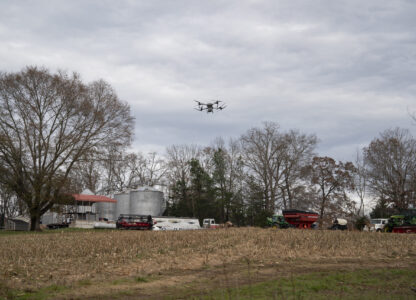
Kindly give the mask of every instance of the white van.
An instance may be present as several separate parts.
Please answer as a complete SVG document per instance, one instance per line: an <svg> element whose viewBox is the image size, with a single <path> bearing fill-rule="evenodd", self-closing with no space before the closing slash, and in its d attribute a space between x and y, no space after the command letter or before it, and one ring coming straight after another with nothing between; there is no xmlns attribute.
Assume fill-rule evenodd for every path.
<svg viewBox="0 0 416 300"><path fill-rule="evenodd" d="M373 231L380 232L384 230L384 228L388 221L388 219L380 218L376 219L371 219L370 223L371 223L370 227L370 231Z"/></svg>

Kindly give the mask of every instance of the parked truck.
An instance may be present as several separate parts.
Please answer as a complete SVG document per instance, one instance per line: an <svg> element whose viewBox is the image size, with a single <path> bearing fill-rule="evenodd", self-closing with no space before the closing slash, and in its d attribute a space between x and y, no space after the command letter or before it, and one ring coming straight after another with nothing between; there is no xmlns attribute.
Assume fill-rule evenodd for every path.
<svg viewBox="0 0 416 300"><path fill-rule="evenodd" d="M215 219L209 218L205 218L207 219L203 219L203 226L201 227L206 228L219 228L220 225L215 222Z"/></svg>
<svg viewBox="0 0 416 300"><path fill-rule="evenodd" d="M386 218L377 218L375 219L371 219L370 222L369 231L381 232L385 230L384 229L387 223L388 223L388 219Z"/></svg>

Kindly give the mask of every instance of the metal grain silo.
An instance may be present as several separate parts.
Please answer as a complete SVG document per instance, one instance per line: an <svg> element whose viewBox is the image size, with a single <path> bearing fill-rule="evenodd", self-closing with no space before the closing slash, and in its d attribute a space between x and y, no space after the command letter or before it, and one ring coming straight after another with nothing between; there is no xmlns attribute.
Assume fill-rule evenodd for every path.
<svg viewBox="0 0 416 300"><path fill-rule="evenodd" d="M120 214L130 214L130 194L128 190L127 192L125 192L119 193L114 195L114 199L118 200L117 201L116 207L114 213L114 220L117 220Z"/></svg>
<svg viewBox="0 0 416 300"><path fill-rule="evenodd" d="M117 203L109 202L98 202L94 204L96 207L96 209L99 219L115 220L114 215L115 217L115 212Z"/></svg>
<svg viewBox="0 0 416 300"><path fill-rule="evenodd" d="M151 187L143 187L136 190L130 191L130 213L133 214L159 216L163 213L163 209L164 201L163 192L162 192Z"/></svg>

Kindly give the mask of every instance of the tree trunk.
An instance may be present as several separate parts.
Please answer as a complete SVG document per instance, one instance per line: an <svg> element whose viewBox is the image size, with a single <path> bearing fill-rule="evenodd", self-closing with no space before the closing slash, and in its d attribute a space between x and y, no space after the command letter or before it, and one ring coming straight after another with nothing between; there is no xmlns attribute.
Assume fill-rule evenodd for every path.
<svg viewBox="0 0 416 300"><path fill-rule="evenodd" d="M324 192L323 192L321 203L320 211L319 222L319 228L322 229L324 215L325 211L326 201L326 197Z"/></svg>
<svg viewBox="0 0 416 300"><path fill-rule="evenodd" d="M291 190L288 179L286 177L286 182L285 189L286 187L287 197L290 210L291 209L293 209L293 202Z"/></svg>
<svg viewBox="0 0 416 300"><path fill-rule="evenodd" d="M322 229L324 214L325 207L324 204L325 206L324 201L321 206L319 220L319 228Z"/></svg>
<svg viewBox="0 0 416 300"><path fill-rule="evenodd" d="M286 196L284 188L282 186L281 190L282 194L283 208L285 209L289 208L287 206Z"/></svg>
<svg viewBox="0 0 416 300"><path fill-rule="evenodd" d="M33 211L35 212L31 212L30 221L31 221L30 226L30 231L41 231L40 226L40 213L37 211Z"/></svg>

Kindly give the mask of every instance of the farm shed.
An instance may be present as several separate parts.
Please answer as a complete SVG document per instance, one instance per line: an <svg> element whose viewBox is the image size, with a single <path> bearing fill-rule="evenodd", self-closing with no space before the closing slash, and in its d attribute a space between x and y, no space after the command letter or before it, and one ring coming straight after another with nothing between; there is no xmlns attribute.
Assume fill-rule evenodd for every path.
<svg viewBox="0 0 416 300"><path fill-rule="evenodd" d="M30 222L29 218L21 216L18 216L18 217L6 219L5 225L5 229L7 230L22 231L28 231L30 227Z"/></svg>

